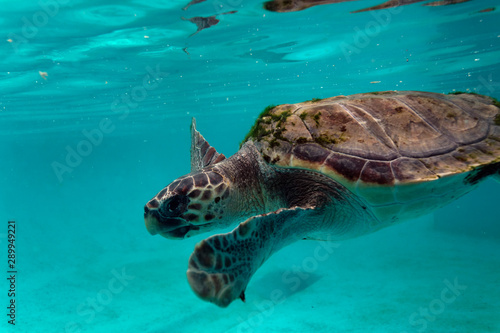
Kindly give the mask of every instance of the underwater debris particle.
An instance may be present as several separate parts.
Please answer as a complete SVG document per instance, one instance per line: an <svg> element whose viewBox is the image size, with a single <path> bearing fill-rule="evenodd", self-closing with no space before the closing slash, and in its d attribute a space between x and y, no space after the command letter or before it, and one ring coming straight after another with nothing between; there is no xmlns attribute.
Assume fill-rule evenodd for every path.
<svg viewBox="0 0 500 333"><path fill-rule="evenodd" d="M47 80L48 73L46 72L39 71L39 75L45 80Z"/></svg>

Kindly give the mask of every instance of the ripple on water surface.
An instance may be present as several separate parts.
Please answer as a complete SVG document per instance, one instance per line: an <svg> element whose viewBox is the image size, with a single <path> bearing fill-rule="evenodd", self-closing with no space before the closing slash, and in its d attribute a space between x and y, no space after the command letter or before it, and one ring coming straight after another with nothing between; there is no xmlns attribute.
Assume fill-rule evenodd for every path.
<svg viewBox="0 0 500 333"><path fill-rule="evenodd" d="M145 12L135 7L124 6L120 5L109 5L105 6L99 6L87 8L84 10L77 10L73 12L73 16L74 21L83 23L94 24L105 26L117 26L130 23L144 16Z"/></svg>

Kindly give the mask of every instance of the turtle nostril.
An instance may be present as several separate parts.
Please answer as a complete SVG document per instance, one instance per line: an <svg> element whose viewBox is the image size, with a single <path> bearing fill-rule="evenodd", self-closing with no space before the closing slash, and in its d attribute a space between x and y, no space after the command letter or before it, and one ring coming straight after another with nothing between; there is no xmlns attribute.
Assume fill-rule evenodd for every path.
<svg viewBox="0 0 500 333"><path fill-rule="evenodd" d="M144 206L144 216L148 215L148 214L150 211L148 207L146 206Z"/></svg>

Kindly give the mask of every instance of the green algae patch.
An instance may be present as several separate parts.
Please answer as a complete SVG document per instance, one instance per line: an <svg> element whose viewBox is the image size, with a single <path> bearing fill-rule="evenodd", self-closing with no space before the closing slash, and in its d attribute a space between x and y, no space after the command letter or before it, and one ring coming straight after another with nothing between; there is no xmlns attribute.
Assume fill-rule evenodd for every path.
<svg viewBox="0 0 500 333"><path fill-rule="evenodd" d="M317 126L319 127L320 123L319 125L319 121L321 114L321 112L319 112L313 116L313 118Z"/></svg>
<svg viewBox="0 0 500 333"><path fill-rule="evenodd" d="M263 111L259 114L258 119L265 117L271 114L269 113L277 106L275 105L267 105L269 106L265 107Z"/></svg>
<svg viewBox="0 0 500 333"><path fill-rule="evenodd" d="M292 115L292 113L290 110L286 110L279 114L270 114L271 119L276 122L277 122L277 127L281 127L283 122L285 122L286 121L288 117Z"/></svg>
<svg viewBox="0 0 500 333"><path fill-rule="evenodd" d="M269 116L271 111L277 106L275 105L269 105L260 113L257 119L252 127L248 133L240 144L240 149L244 142L248 141L249 138L259 139L269 134L271 132L269 131L264 129L262 125L263 122L266 123L270 124L271 120L264 120L262 119Z"/></svg>
<svg viewBox="0 0 500 333"><path fill-rule="evenodd" d="M492 100L492 104L496 106L496 107L500 109L500 100L499 102L496 98L490 97Z"/></svg>
<svg viewBox="0 0 500 333"><path fill-rule="evenodd" d="M291 109L286 109L282 111L275 109L278 107L275 105L269 105L260 113L257 119L252 127L240 145L240 149L244 142L250 139L254 139L259 140L268 135L273 134L274 138L270 143L272 148L273 147L279 146L279 141L278 143L276 139L285 140L281 134L287 129L281 129L282 125L292 114ZM276 123L277 130L274 131L265 129L263 124L272 125L272 123Z"/></svg>
<svg viewBox="0 0 500 333"><path fill-rule="evenodd" d="M498 126L500 126L500 110L499 111L495 117L494 120L494 124ZM490 97L492 100L492 104L498 108L500 109L500 102L495 98L491 97Z"/></svg>
<svg viewBox="0 0 500 333"><path fill-rule="evenodd" d="M331 136L328 135L324 133L319 136L315 138L314 139L315 142L325 147L330 144L338 144L346 141L348 140L344 137L344 133L341 133L339 137Z"/></svg>
<svg viewBox="0 0 500 333"><path fill-rule="evenodd" d="M500 126L500 112L495 116L494 120L494 124L498 126Z"/></svg>
<svg viewBox="0 0 500 333"><path fill-rule="evenodd" d="M336 144L337 142L338 141L333 138L329 138L327 135L323 134L313 140L321 146L326 146L330 144Z"/></svg>
<svg viewBox="0 0 500 333"><path fill-rule="evenodd" d="M287 130L283 128L278 128L270 134L274 135L273 136L273 137L269 143L271 148L277 147L281 145L280 144L278 141L278 140L285 141L289 142L288 141L282 134Z"/></svg>

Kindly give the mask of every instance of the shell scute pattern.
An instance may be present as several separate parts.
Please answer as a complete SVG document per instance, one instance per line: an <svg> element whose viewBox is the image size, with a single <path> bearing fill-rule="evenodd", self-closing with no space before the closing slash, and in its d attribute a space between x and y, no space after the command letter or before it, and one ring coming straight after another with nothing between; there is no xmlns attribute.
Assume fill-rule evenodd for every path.
<svg viewBox="0 0 500 333"><path fill-rule="evenodd" d="M470 94L448 95L412 91L404 92L389 91L380 93L339 96L322 100L275 107L263 118L256 121L258 136L252 138L266 162L280 166L316 170L334 179L362 198L376 210L376 215L385 216L392 214L411 215L413 209L422 209L426 206L432 207L432 201L443 202L447 200L433 200L434 192L450 199L468 192L467 187L462 186L467 180L464 174L487 165L500 162L500 125L495 122L500 112L492 98Z"/></svg>
<svg viewBox="0 0 500 333"><path fill-rule="evenodd" d="M478 166L492 162L500 149L500 126L493 125L493 119L500 111L488 97L466 94L450 95L416 92L385 92L374 94L362 94L330 98L314 103L308 102L275 107L261 124L263 135L254 141L267 161L281 166L307 168L332 175L342 183L368 183L389 185L432 180L470 170ZM292 112L286 117L279 117L285 112ZM275 135L277 130L284 134ZM280 121L268 121L272 118Z"/></svg>
<svg viewBox="0 0 500 333"><path fill-rule="evenodd" d="M337 153L333 152L330 156L326 161L324 167L329 170L337 170L340 176L351 182L358 180L364 167L367 162L365 159L360 158L353 156Z"/></svg>
<svg viewBox="0 0 500 333"><path fill-rule="evenodd" d="M398 157L395 144L382 129L376 119L371 115L363 111L364 102L359 106L353 103L341 103L342 109L351 116L351 123L346 128L347 136L352 139L338 145L327 147L339 152L364 158L370 158L380 160L390 160Z"/></svg>
<svg viewBox="0 0 500 333"><path fill-rule="evenodd" d="M292 153L294 157L299 159L305 161L313 163L323 164L328 157L332 153L319 145L314 143L305 143L297 146L293 148L293 152Z"/></svg>
<svg viewBox="0 0 500 333"><path fill-rule="evenodd" d="M428 169L422 162L417 159L407 158L399 158L399 159L392 161L391 164L392 171L396 179L403 182L408 181L413 181L421 179L431 179L435 177L435 174Z"/></svg>
<svg viewBox="0 0 500 333"><path fill-rule="evenodd" d="M433 125L437 131L450 138L451 142L457 144L469 144L484 139L488 133L488 123L479 117L470 106L470 103L465 103L460 99L454 99L454 101L440 100L426 98L418 104L419 100L414 96L407 96L404 100L405 104L420 115L426 122ZM429 107L421 107L423 102Z"/></svg>
<svg viewBox="0 0 500 333"><path fill-rule="evenodd" d="M394 184L394 176L392 171L390 167L390 164L384 161L368 161L364 167L361 173L360 180L367 183L373 183L385 185L390 185Z"/></svg>

